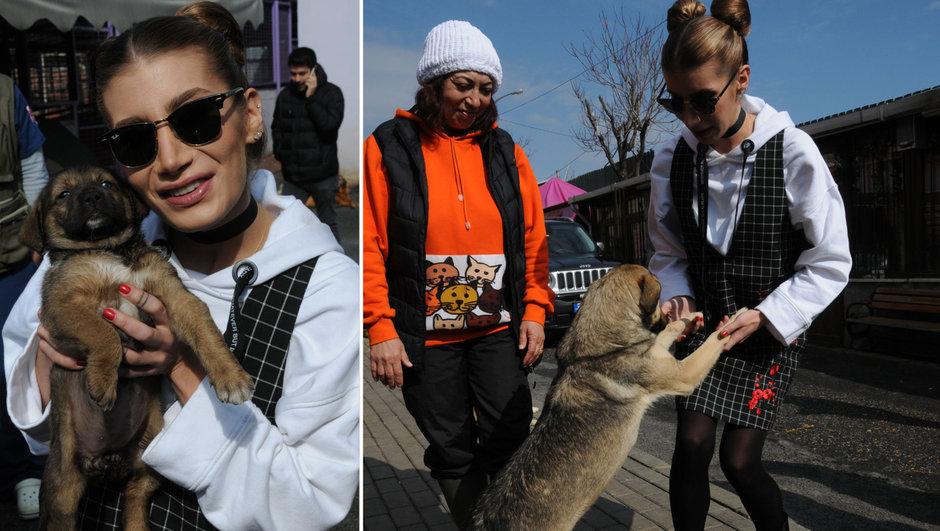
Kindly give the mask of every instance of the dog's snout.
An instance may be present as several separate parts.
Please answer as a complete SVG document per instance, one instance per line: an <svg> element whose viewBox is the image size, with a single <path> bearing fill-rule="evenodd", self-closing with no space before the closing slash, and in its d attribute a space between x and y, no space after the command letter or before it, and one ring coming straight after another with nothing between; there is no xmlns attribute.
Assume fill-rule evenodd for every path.
<svg viewBox="0 0 940 531"><path fill-rule="evenodd" d="M100 188L95 187L93 188L86 188L80 193L79 197L79 201L87 205L92 205L96 204L101 200L103 195Z"/></svg>

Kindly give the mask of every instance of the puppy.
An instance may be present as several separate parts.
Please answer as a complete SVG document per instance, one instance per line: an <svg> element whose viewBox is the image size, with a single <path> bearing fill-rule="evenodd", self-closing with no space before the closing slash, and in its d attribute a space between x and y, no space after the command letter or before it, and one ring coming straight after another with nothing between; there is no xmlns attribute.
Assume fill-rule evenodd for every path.
<svg viewBox="0 0 940 531"><path fill-rule="evenodd" d="M80 168L61 171L48 184L23 226L21 240L34 249L48 251L51 266L43 280L41 320L60 350L88 362L84 370L72 371L53 366L51 375L52 439L42 484L40 529L75 529L75 513L89 477L128 479L124 492L124 529L148 529L148 502L160 482L139 457L163 425L159 396L162 376L118 379L118 369L123 360L124 343L116 328L102 318L102 309L112 307L148 322L148 316L119 296L118 287L122 282L138 286L163 302L174 334L194 351L221 400L239 404L251 396L253 381L233 357L212 320L207 307L185 288L173 268L158 251L144 243L139 226L148 209L122 180L99 168Z"/></svg>
<svg viewBox="0 0 940 531"><path fill-rule="evenodd" d="M677 321L667 325L659 307L660 283L648 270L636 265L621 265L590 286L580 310L556 351L559 368L545 401L542 414L532 433L478 500L474 513L473 528L482 530L533 529L570 530L604 490L635 444L642 415L655 398L664 395L689 394L698 386L717 360L727 339L719 339L716 331L689 358L679 361L669 351L689 321Z"/></svg>

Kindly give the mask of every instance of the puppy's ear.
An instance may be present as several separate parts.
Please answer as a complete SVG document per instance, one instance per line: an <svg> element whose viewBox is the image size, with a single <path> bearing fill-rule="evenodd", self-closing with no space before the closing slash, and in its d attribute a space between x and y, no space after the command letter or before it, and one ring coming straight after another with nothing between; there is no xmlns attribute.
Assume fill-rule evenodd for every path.
<svg viewBox="0 0 940 531"><path fill-rule="evenodd" d="M126 178L120 177L115 177L117 184L118 182L123 194L131 201L131 220L135 225L139 225L149 212L149 207L146 205L128 182Z"/></svg>
<svg viewBox="0 0 940 531"><path fill-rule="evenodd" d="M30 210L22 225L19 236L21 242L28 247L38 253L42 254L45 246L45 232L43 227L43 223L46 216L48 190L43 190L35 204Z"/></svg>
<svg viewBox="0 0 940 531"><path fill-rule="evenodd" d="M134 219L138 226L149 213L149 207L129 185L128 188L128 195L132 199L135 216Z"/></svg>
<svg viewBox="0 0 940 531"><path fill-rule="evenodd" d="M659 297L661 293L661 285L658 279L646 269L640 279L640 308L644 315L649 315L653 314L658 306L659 301Z"/></svg>

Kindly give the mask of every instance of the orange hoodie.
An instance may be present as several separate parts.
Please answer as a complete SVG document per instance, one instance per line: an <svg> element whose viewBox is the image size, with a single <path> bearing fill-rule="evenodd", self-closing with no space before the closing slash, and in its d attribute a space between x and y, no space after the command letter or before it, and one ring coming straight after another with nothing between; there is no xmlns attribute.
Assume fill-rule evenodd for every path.
<svg viewBox="0 0 940 531"><path fill-rule="evenodd" d="M506 270L501 217L488 188L482 154L475 133L454 138L422 127L421 139L428 184L428 227L425 245L427 280L426 345L432 346L465 340L504 330L510 316L494 298L503 284L502 273ZM388 250L388 182L379 147L371 135L364 144L363 203L363 302L364 324L373 345L398 337L393 324L394 311L389 305L385 266ZM515 152L525 224L526 289L523 295L524 313L522 319L544 324L546 313L553 311L554 294L548 287L548 261L546 233L541 202L536 179L523 150L517 144ZM399 108L395 115L420 122L419 118Z"/></svg>

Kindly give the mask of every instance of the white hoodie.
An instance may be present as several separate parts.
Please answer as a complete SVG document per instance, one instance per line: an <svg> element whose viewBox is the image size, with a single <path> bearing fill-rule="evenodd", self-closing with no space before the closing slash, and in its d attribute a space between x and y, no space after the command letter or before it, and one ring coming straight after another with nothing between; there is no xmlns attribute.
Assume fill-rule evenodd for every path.
<svg viewBox="0 0 940 531"><path fill-rule="evenodd" d="M276 427L250 401L239 405L223 404L205 380L182 408L171 393L163 429L146 449L142 459L165 477L194 492L206 517L215 527L226 530L247 529L305 530L327 528L339 522L347 513L358 484L359 458L359 275L357 265L343 254L329 229L298 200L277 194L273 175L261 169L251 181L252 195L277 215L263 248L249 259L259 267L256 285L316 256L320 257L301 304L284 369L283 393L276 407ZM3 331L8 407L14 424L24 432L33 453L47 453L49 407L42 409L34 375L41 283L49 262L45 260L13 308ZM170 257L185 286L209 307L212 318L221 331L225 328L235 284L230 268L205 276L185 270L174 256ZM149 241L159 236L163 226L153 214L144 221L144 232Z"/></svg>
<svg viewBox="0 0 940 531"><path fill-rule="evenodd" d="M846 286L851 268L851 260L843 200L824 160L810 136L795 126L786 112L779 112L759 98L745 95L741 103L745 111L756 114L755 129L750 137L756 148L747 158L742 182L742 152L739 145L724 155L710 149L708 153L708 201L707 240L721 254L726 256L744 204L757 152L769 139L784 129L783 174L790 218L793 227L802 229L810 246L798 257L793 274L756 307L766 316L771 333L785 345L797 338ZM661 302L678 295L692 295L686 251L683 246L678 214L673 204L670 176L673 153L681 136L693 151L697 151L698 141L689 129L683 125L680 134L657 150L651 171L651 196L648 218L649 234L655 250L649 268L662 282ZM698 220L698 204L692 199L693 216ZM739 182L743 188L737 214Z"/></svg>

